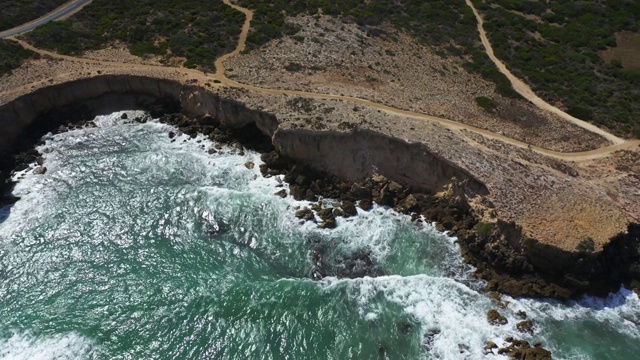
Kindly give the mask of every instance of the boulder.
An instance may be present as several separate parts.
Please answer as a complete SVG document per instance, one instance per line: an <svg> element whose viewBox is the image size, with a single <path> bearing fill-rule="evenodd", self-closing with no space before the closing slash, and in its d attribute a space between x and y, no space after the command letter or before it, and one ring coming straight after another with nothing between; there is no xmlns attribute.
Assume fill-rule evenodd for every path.
<svg viewBox="0 0 640 360"><path fill-rule="evenodd" d="M397 195L403 192L404 188L402 185L394 181L390 181L387 185L387 188L390 193L394 195Z"/></svg>
<svg viewBox="0 0 640 360"><path fill-rule="evenodd" d="M371 201L372 200L362 199L364 200L360 200L359 205L360 208L366 211L368 211L372 209L373 205Z"/></svg>
<svg viewBox="0 0 640 360"><path fill-rule="evenodd" d="M254 169L255 165L253 162L249 161L244 164L247 169Z"/></svg>
<svg viewBox="0 0 640 360"><path fill-rule="evenodd" d="M393 206L394 204L394 196L389 188L389 184L382 187L382 188L378 193L373 199L377 204L384 206Z"/></svg>
<svg viewBox="0 0 640 360"><path fill-rule="evenodd" d="M493 349L497 349L498 347L498 345L491 341L488 341L485 346L484 349L484 354L486 354L493 353Z"/></svg>
<svg viewBox="0 0 640 360"><path fill-rule="evenodd" d="M402 213L409 213L416 210L418 207L418 202L414 195L410 194L403 200L402 200L398 206L397 210Z"/></svg>
<svg viewBox="0 0 640 360"><path fill-rule="evenodd" d="M42 175L46 173L47 169L46 167L40 166L38 167L36 167L33 171L34 174L38 175Z"/></svg>
<svg viewBox="0 0 640 360"><path fill-rule="evenodd" d="M337 224L335 218L331 218L324 221L319 225L320 228L327 229L332 229L337 227Z"/></svg>
<svg viewBox="0 0 640 360"><path fill-rule="evenodd" d="M492 309L488 311L487 315L487 319L490 325L506 325L509 321L496 310Z"/></svg>
<svg viewBox="0 0 640 360"><path fill-rule="evenodd" d="M296 217L307 221L311 221L315 220L315 217L313 212L311 209L304 207L306 208L296 211L295 215Z"/></svg>
<svg viewBox="0 0 640 360"><path fill-rule="evenodd" d="M345 215L343 216L348 217L357 215L357 210L355 206L354 202L353 202L349 200L344 200L342 203L342 209Z"/></svg>
<svg viewBox="0 0 640 360"><path fill-rule="evenodd" d="M533 334L533 324L532 320L523 320L525 321L518 322L516 325L517 330L523 333L526 333Z"/></svg>
<svg viewBox="0 0 640 360"><path fill-rule="evenodd" d="M325 221L330 220L335 220L332 208L326 208L318 211L318 215L321 219Z"/></svg>
<svg viewBox="0 0 640 360"><path fill-rule="evenodd" d="M366 187L356 183L352 185L349 194L353 199L358 200L371 200L372 198L371 190Z"/></svg>
<svg viewBox="0 0 640 360"><path fill-rule="evenodd" d="M287 196L287 191L283 189L274 194L282 198L286 198Z"/></svg>
<svg viewBox="0 0 640 360"><path fill-rule="evenodd" d="M290 194L293 196L295 200L303 200L305 196L305 189L301 187L296 185L292 185L291 187L290 185Z"/></svg>

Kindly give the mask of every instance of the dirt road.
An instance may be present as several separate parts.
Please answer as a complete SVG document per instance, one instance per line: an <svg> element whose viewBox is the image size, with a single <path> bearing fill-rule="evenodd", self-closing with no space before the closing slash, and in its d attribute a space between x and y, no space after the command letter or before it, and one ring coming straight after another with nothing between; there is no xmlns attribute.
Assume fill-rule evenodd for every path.
<svg viewBox="0 0 640 360"><path fill-rule="evenodd" d="M483 129L439 117L399 109L359 98L347 96L265 88L237 82L226 77L224 68L224 64L227 59L237 55L245 49L247 37L253 15L252 11L233 4L228 0L223 0L224 3L245 14L246 18L235 50L219 58L215 63L216 73L211 75L197 70L182 68L171 68L162 66L135 64L127 64L66 56L35 48L26 42L12 38L26 48L43 55L66 60L115 67L120 67L135 70L151 70L157 72L180 73L203 82L210 80L219 80L217 86L221 86L244 89L266 94L296 96L308 98L338 100L368 106L388 113L436 123L446 128L457 131L466 130L480 134L490 139L495 139L522 148L529 149L544 155L568 161L582 161L603 158L619 150L634 149L640 146L640 140L624 141L590 124L575 118L548 104L534 94L528 86L510 74L510 80L518 85L517 91L540 107L574 119L567 119L610 140L613 144L595 150L571 153L564 153L550 150L535 146ZM495 56L483 30L481 30L481 37L490 56L501 70L508 71L504 65ZM482 29L482 20L479 15L474 9L479 22L478 29Z"/></svg>

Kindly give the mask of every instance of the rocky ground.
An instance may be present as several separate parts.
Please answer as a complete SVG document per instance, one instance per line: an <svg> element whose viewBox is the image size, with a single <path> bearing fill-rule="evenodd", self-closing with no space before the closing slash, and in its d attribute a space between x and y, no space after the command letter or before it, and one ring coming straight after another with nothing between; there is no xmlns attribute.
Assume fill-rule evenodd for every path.
<svg viewBox="0 0 640 360"><path fill-rule="evenodd" d="M392 115L362 106L357 106L341 101L331 101L252 94L245 91L226 89L223 94L246 103L249 107L263 110L275 114L281 122L281 129L311 129L319 131L349 132L355 129L369 129L396 137L411 143L427 144L430 151L466 170L487 186L490 192L488 197L494 205L498 218L523 225L524 233L545 243L552 244L566 250L574 250L581 241L589 237L594 239L597 248L608 242L611 237L624 229L629 221L639 221L640 212L636 211L640 200L637 169L640 151L626 152L615 156L612 164L610 158L577 163L561 161L538 154L530 150L517 148L468 131L452 131L428 122Z"/></svg>
<svg viewBox="0 0 640 360"><path fill-rule="evenodd" d="M490 198L500 219L516 222L524 226L525 233L545 243L553 244L567 250L573 250L579 242L589 237L594 239L598 248L616 233L624 229L628 221L638 221L640 202L638 160L640 156L638 150L621 153L612 158L576 163L566 162L540 155L530 150L517 148L468 131L450 131L429 122L388 114L368 107L335 100L320 100L286 96L251 93L242 89L220 88L222 95L245 102L248 106L276 114L283 129L306 129L345 132L358 128L373 130L411 142L427 144L433 153L458 165L473 174L490 189ZM31 61L0 80L0 104L42 86L100 74L132 74L168 78L209 87L215 89L218 85L202 76L195 76L180 69L173 71L155 71L150 67L114 66L44 58ZM460 106L449 108L461 116L467 113L483 114L484 110L477 107L471 96L464 94L464 84L455 84L456 77L447 77L439 80L455 81L451 85L451 97L460 96ZM113 61L128 61L125 53L116 48L88 55L97 58L116 56ZM476 94L491 95L489 84L482 90L483 81L460 74L465 84L480 84ZM540 131L545 127L535 127L540 136L555 136L561 131ZM242 62L255 55L242 55L237 62ZM416 102L416 106L432 106L427 102ZM367 46L363 51L372 51L373 46ZM334 20L321 18L328 24ZM347 85L343 91L355 88ZM305 61L305 66L314 66Z"/></svg>
<svg viewBox="0 0 640 360"><path fill-rule="evenodd" d="M103 61L102 63L91 63L56 59L45 57L35 60L29 60L19 68L14 70L11 74L0 76L0 104L6 103L21 95L28 93L40 87L57 84L78 79L104 74L120 74L143 75L182 81L187 81L204 86L208 83L212 86L214 82L205 80L204 76L193 76L180 69L173 71L158 71L147 65L160 65L153 59L144 60L130 54L122 49L116 47L92 52L85 54L87 58ZM105 64L105 61L125 64L121 66Z"/></svg>
<svg viewBox="0 0 640 360"><path fill-rule="evenodd" d="M288 19L303 29L295 35L272 41L260 48L233 58L226 63L227 76L243 83L272 88L356 96L399 108L447 118L485 129L542 147L560 151L578 151L596 148L606 143L604 139L567 122L552 114L544 112L524 100L516 100L503 97L494 91L495 85L465 70L461 59L451 56L439 56L433 50L419 44L413 39L390 28L385 29L388 34L378 37L368 37L356 24L326 16L302 16ZM489 97L497 101L497 108L491 112L476 105L475 97Z"/></svg>

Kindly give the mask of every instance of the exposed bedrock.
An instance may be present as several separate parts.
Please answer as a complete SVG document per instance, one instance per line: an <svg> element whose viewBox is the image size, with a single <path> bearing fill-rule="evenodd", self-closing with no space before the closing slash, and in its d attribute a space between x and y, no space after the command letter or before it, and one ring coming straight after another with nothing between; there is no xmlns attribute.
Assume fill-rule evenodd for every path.
<svg viewBox="0 0 640 360"><path fill-rule="evenodd" d="M41 88L0 107L0 191L6 188L5 180L14 165L14 156L21 153L24 159L38 157L28 151L45 134L69 123L88 121L98 115L120 110L144 109L156 116L168 113L182 112L188 119L177 118L169 122L181 128L185 133L202 132L214 139L234 137L242 143L243 138L266 136L265 141L272 144L285 160L281 172L293 172L292 164L301 164L348 182L358 181L364 186L370 178L379 175L403 185L402 196L394 200L406 212L420 214L456 232L465 258L478 267L478 275L488 280L490 289L521 296L568 298L587 293L602 295L615 290L623 283L634 288L640 287L640 257L637 252L640 241L640 227L632 225L597 252L588 247L568 252L524 236L516 224L498 221L491 224L482 223L467 202L468 198L487 195L491 191L471 173L445 158L430 151L428 144L415 143L370 130L353 130L348 132L293 129L281 126L275 114L249 109L244 104L222 97L208 89L170 80L128 75L104 75ZM448 193L437 201L419 194ZM364 211L371 207L369 200L366 205L358 204ZM460 180L450 186L452 178Z"/></svg>
<svg viewBox="0 0 640 360"><path fill-rule="evenodd" d="M415 190L438 192L444 189L454 177L466 182L469 195L488 195L487 188L472 175L450 162L430 152L425 144L412 144L399 139L369 130L354 130L350 132L320 131L297 129L278 129L273 136L273 143L280 153L291 158L350 181L361 180L379 174L408 186Z"/></svg>

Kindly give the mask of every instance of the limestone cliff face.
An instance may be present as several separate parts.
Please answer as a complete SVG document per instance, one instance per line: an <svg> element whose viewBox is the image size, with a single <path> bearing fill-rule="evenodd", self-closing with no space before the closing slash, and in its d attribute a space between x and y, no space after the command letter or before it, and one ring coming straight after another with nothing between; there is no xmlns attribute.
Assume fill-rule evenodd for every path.
<svg viewBox="0 0 640 360"><path fill-rule="evenodd" d="M38 118L77 104L83 104L92 116L124 109L142 109L153 110L160 102L169 103L174 102L185 115L194 118L209 116L230 127L238 128L253 123L264 133L273 138L274 144L285 155L346 179L355 180L370 176L376 171L390 178L418 189L440 191L453 177L469 181L470 188L474 193L487 194L486 188L470 174L451 163L430 153L424 144L410 144L402 140L371 131L356 131L348 133L326 131L322 132L306 130L278 130L279 123L275 115L249 109L241 103L232 100L220 98L217 94L204 88L183 84L177 81L139 76L106 75L69 82L39 89L0 107L0 151L9 146Z"/></svg>
<svg viewBox="0 0 640 360"><path fill-rule="evenodd" d="M416 191L440 192L455 178L465 183L467 195L488 195L489 189L468 170L430 150L428 144L408 142L402 139L371 130L331 131L319 131L281 126L276 115L248 108L240 102L223 98L208 89L171 80L127 75L106 75L69 82L39 89L0 107L0 166L4 163L12 165L12 156L20 142L37 140L56 123L47 123L49 118L56 116L65 120L65 116L73 116L80 108L86 118L123 109L143 109L162 113L167 110L178 111L194 119L200 118L237 129L253 124L270 138L280 154L347 180L361 180L377 173L410 187ZM640 278L634 264L640 264L640 255L627 244L640 243L640 230L629 231L625 241L614 241L601 252L585 254L565 251L523 237L521 231L509 231L515 225L499 230L495 242L486 243L483 239L473 242L461 241L462 250L474 258L479 268L486 266L512 279L504 282L515 286L496 286L495 289L516 295L570 297L586 292L602 294L613 289L622 282L629 283ZM537 289L541 287L537 282L542 277L563 289L546 292ZM517 283L513 281L515 275L522 277ZM6 173L7 169L0 168L0 173Z"/></svg>
<svg viewBox="0 0 640 360"><path fill-rule="evenodd" d="M131 110L138 109L153 110L162 105L173 102L186 115L193 118L209 116L229 125L239 127L254 121L267 135L273 133L278 124L274 116L258 111L251 111L235 101L220 98L217 94L201 87L184 84L177 81L139 76L123 75L103 75L69 82L42 88L20 97L9 103L0 106L0 152L9 147L33 124L35 120L50 113L59 113L64 109L80 104L94 116L124 109Z"/></svg>
<svg viewBox="0 0 640 360"><path fill-rule="evenodd" d="M452 163L430 152L426 144L416 144L369 130L355 130L350 132L320 131L297 129L278 129L273 136L273 142L280 153L347 180L361 180L377 173L415 189L436 192L443 190L453 177L467 181L467 190L472 194L488 194L487 188L472 175Z"/></svg>

